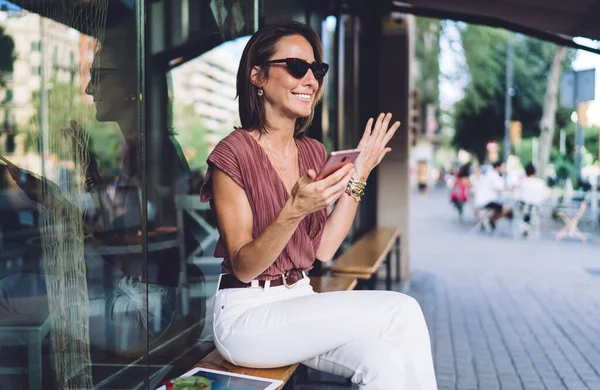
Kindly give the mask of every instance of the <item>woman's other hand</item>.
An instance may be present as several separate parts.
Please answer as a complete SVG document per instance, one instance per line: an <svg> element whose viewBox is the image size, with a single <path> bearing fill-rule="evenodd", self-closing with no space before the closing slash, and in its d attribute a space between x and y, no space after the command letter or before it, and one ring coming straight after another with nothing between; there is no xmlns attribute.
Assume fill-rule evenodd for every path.
<svg viewBox="0 0 600 390"><path fill-rule="evenodd" d="M90 192L93 188L101 182L101 176L100 176L97 162L93 155L89 149L89 136L77 121L71 119L69 126L63 129L62 133L64 137L69 139L73 142L74 150L79 150L78 154L84 156L85 161L82 161L86 166L84 187L86 192Z"/></svg>
<svg viewBox="0 0 600 390"><path fill-rule="evenodd" d="M361 152L355 163L355 168L356 172L355 179L362 181L366 181L370 173L381 161L385 155L392 150L387 145L397 130L401 126L399 121L394 122L392 126L388 128L392 117L392 113L381 113L374 124L373 118L370 118L367 123L362 138L357 147Z"/></svg>
<svg viewBox="0 0 600 390"><path fill-rule="evenodd" d="M354 169L352 164L347 164L335 172L322 180L315 181L316 173L313 169L308 170L307 174L300 178L291 191L291 205L294 210L301 215L304 216L330 206L334 202L343 194L350 179L354 173Z"/></svg>

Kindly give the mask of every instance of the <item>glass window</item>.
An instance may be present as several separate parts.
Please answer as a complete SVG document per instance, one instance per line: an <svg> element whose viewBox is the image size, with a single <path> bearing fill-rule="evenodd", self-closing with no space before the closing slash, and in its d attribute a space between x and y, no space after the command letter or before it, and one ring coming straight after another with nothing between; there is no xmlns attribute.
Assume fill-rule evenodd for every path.
<svg viewBox="0 0 600 390"><path fill-rule="evenodd" d="M143 190L141 113L140 56L144 32L136 29L136 10L131 2L93 0L81 2L81 6L63 6L41 1L24 2L32 7L3 17L5 33L21 48L26 39L39 55L18 57L2 51L0 55L16 59L11 63L17 73L23 68L30 69L36 78L15 79L11 86L20 104L11 108L15 126L10 127L12 148L0 147L0 339L0 389L118 388L125 389L153 387L169 370L170 364L149 364L148 356L160 345L165 347L156 354L173 356L176 351L167 352L166 337L185 328L177 313L179 298L169 261L177 262L177 234L158 225L145 237L146 194ZM170 259L158 264L156 258ZM64 59L59 53L72 53ZM147 209L150 216L153 209L149 203ZM146 262L145 250L152 261Z"/></svg>

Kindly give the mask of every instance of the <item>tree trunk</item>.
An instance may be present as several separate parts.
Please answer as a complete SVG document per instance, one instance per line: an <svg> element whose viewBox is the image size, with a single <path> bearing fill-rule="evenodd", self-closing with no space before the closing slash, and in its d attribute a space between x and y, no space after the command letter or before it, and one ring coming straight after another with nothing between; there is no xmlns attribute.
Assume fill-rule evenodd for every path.
<svg viewBox="0 0 600 390"><path fill-rule="evenodd" d="M539 160L537 169L540 177L544 178L550 155L554 135L557 106L558 105L557 98L560 80L561 65L566 56L567 48L563 46L557 48L552 63L549 77L548 78L544 101L543 112L540 122L541 135L540 133Z"/></svg>

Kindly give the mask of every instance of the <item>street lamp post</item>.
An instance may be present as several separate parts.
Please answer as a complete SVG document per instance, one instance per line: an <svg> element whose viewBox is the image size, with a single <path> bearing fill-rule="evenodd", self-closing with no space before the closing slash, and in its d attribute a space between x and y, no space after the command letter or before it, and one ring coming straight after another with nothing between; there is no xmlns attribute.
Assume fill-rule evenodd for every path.
<svg viewBox="0 0 600 390"><path fill-rule="evenodd" d="M506 81L505 102L504 125L504 162L507 162L510 154L511 145L510 142L510 125L512 113L512 96L514 91L513 86L513 56L514 52L513 39L513 34L509 31L507 41L506 66Z"/></svg>

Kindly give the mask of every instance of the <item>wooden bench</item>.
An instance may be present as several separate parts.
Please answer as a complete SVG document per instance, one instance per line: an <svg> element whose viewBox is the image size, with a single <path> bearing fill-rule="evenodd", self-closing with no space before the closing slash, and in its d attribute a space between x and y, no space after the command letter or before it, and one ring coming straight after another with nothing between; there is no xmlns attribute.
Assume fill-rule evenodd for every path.
<svg viewBox="0 0 600 390"><path fill-rule="evenodd" d="M385 262L386 268L386 289L391 290L392 286L391 263L392 251L395 250L396 264L396 281L400 281L400 229L393 227L378 227L373 229L359 239L348 249L334 261L331 270L334 276L350 276L369 283L369 287L375 289L377 272L381 265Z"/></svg>
<svg viewBox="0 0 600 390"><path fill-rule="evenodd" d="M241 367L232 364L223 359L217 350L215 349L200 361L195 367L210 369L234 373L275 379L283 381L283 385L277 390L281 390L290 379L300 364L295 364L283 367L270 369L261 369ZM344 276L326 276L310 277L310 282L315 292L321 293L335 291L353 290L357 283L357 279L352 276L342 275Z"/></svg>
<svg viewBox="0 0 600 390"><path fill-rule="evenodd" d="M238 374L248 375L280 380L284 383L278 390L283 389L283 387L289 380L300 364L296 364L279 368L267 369L259 369L242 367L236 366L223 359L217 350L215 349L200 361L195 367L217 370Z"/></svg>
<svg viewBox="0 0 600 390"><path fill-rule="evenodd" d="M318 277L312 276L310 278L310 283L313 288L314 292L320 293L336 291L349 291L354 289L357 283L357 279L352 276L342 275L340 276L316 276Z"/></svg>

